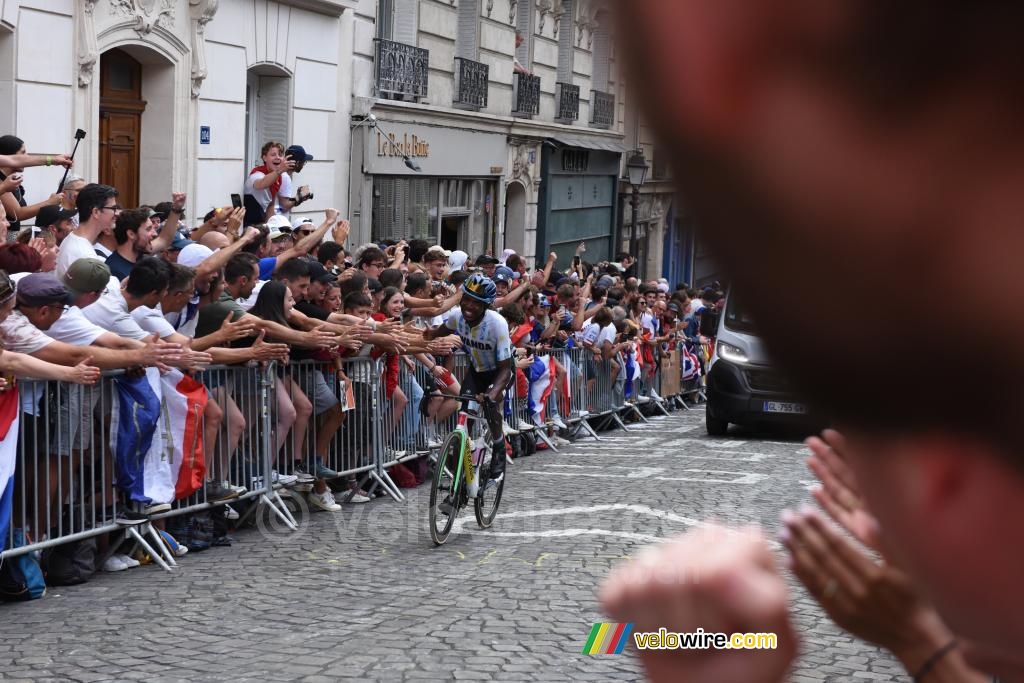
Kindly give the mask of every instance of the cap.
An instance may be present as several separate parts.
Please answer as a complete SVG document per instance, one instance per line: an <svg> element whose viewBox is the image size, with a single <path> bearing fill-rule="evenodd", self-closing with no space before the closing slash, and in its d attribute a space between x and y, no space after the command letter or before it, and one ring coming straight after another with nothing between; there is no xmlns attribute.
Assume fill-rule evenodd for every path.
<svg viewBox="0 0 1024 683"><path fill-rule="evenodd" d="M49 273L32 273L22 278L17 282L16 297L19 305L34 307L58 303L63 304L71 304L76 297L53 275ZM101 287L106 285L106 280Z"/></svg>
<svg viewBox="0 0 1024 683"><path fill-rule="evenodd" d="M61 279L63 284L75 298L84 294L104 290L110 282L111 274L109 267L102 260L91 258L80 258L70 265Z"/></svg>
<svg viewBox="0 0 1024 683"><path fill-rule="evenodd" d="M511 282L511 278L507 275L503 273L495 273L492 279L496 284L500 282L509 283Z"/></svg>
<svg viewBox="0 0 1024 683"><path fill-rule="evenodd" d="M41 208L38 213L35 220L35 226L39 228L49 227L55 225L58 221L70 218L79 213L73 209L64 209L58 205L46 205Z"/></svg>
<svg viewBox="0 0 1024 683"><path fill-rule="evenodd" d="M178 256L177 263L184 266L195 268L207 258L214 253L210 248L202 244L190 242L190 244L182 249Z"/></svg>
<svg viewBox="0 0 1024 683"><path fill-rule="evenodd" d="M276 214L266 221L267 228L272 232L276 230L290 232L292 228L292 224L286 217L279 214Z"/></svg>
<svg viewBox="0 0 1024 683"><path fill-rule="evenodd" d="M539 301L539 307L551 307L551 303L549 298L546 295L540 294L538 295Z"/></svg>
<svg viewBox="0 0 1024 683"><path fill-rule="evenodd" d="M310 262L310 282L318 282L326 284L335 281L336 277L321 264L318 262Z"/></svg>
<svg viewBox="0 0 1024 683"><path fill-rule="evenodd" d="M457 250L452 252L449 257L449 265L452 270L461 270L465 265L469 258L467 253L463 251Z"/></svg>
<svg viewBox="0 0 1024 683"><path fill-rule="evenodd" d="M275 241L281 238L287 237L291 237L291 233L290 228L287 232L277 229L271 230L268 236L271 241Z"/></svg>
<svg viewBox="0 0 1024 683"><path fill-rule="evenodd" d="M443 259L446 260L450 258L453 253L442 248L440 245L436 245L429 248L424 256L424 260L439 260Z"/></svg>
<svg viewBox="0 0 1024 683"><path fill-rule="evenodd" d="M308 154L302 145L290 145L285 151L285 157L291 156L295 161L312 161L314 157Z"/></svg>
<svg viewBox="0 0 1024 683"><path fill-rule="evenodd" d="M170 248L174 250L181 250L190 245L195 243L191 240L186 238L181 232L177 232L174 239L171 244Z"/></svg>
<svg viewBox="0 0 1024 683"><path fill-rule="evenodd" d="M475 262L475 265L479 266L486 265L497 265L499 262L499 260L491 255L483 254L478 257Z"/></svg>
<svg viewBox="0 0 1024 683"><path fill-rule="evenodd" d="M677 303L673 302L669 302L667 305L667 309L677 314L681 313L681 308Z"/></svg>
<svg viewBox="0 0 1024 683"><path fill-rule="evenodd" d="M293 220L291 225L293 230L299 230L303 225L308 224L311 226L314 224L313 219L307 216L303 216Z"/></svg>
<svg viewBox="0 0 1024 683"><path fill-rule="evenodd" d="M611 276L606 274L601 276L597 281L596 285L607 289L614 285L614 278Z"/></svg>
<svg viewBox="0 0 1024 683"><path fill-rule="evenodd" d="M510 281L516 279L516 273L511 269L505 266L499 266L495 271L494 279L500 276L504 276Z"/></svg>
<svg viewBox="0 0 1024 683"><path fill-rule="evenodd" d="M668 293L669 289L669 285L667 283L663 283L659 282L656 288L657 290L658 291L664 293Z"/></svg>

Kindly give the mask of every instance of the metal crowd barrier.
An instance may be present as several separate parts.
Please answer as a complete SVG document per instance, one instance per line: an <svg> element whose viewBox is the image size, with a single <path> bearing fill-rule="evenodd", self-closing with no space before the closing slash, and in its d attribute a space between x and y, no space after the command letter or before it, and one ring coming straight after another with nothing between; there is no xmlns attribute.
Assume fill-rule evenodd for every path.
<svg viewBox="0 0 1024 683"><path fill-rule="evenodd" d="M267 394L272 367L240 366L214 366L190 379L175 369L164 375L151 368L143 374L127 374L122 371L105 372L98 385L86 387L49 381L19 381L16 389L0 399L18 401L18 419L6 438L17 439L13 478L13 513L1 559L95 536L114 534L109 544L111 554L126 540L131 540L166 570L176 564L152 522L224 504L206 500L206 483L211 477L231 484L239 494L229 502L257 499L291 528L298 526L283 504L271 478L266 443L270 436ZM145 514L146 505L170 503L170 509ZM27 541L14 548L15 530Z"/></svg>
<svg viewBox="0 0 1024 683"><path fill-rule="evenodd" d="M145 379L162 394L152 414L140 420L138 411L118 418L119 387L133 379L122 372L107 372L95 387L81 387L54 382L18 381L18 419L7 438L16 440L13 487L13 515L1 559L79 539L113 534L109 547L116 549L124 538L134 542L166 569L175 563L152 523L238 502L249 516L265 509L293 530L299 527L285 498L302 493L304 486L291 486L283 492L280 476L317 474L318 465L336 473L337 499L345 500L364 487L369 494L381 489L398 502L405 498L387 471L395 465L435 450L454 427L457 399L439 393L432 373L414 357L400 358L397 385L405 399L388 390L385 359L358 357L338 361L304 360L281 364L212 367L189 378L176 371L162 377L151 369ZM548 430L556 413L566 423L570 437L585 432L598 439L598 431L612 426L628 431L622 413L640 411L624 397L622 356L606 360L582 348L552 350L544 354L557 362L555 376L539 421L517 379L507 393L505 420L515 431L531 430L553 450L557 450ZM137 524L124 523L128 490L136 491L134 498L170 503L170 510L155 511ZM148 423L160 446L123 451L121 440ZM148 495L149 478L125 472L135 466L167 469L163 495ZM434 358L462 384L470 361L464 353ZM237 497L206 500L208 481L232 486ZM639 395L659 396L657 372L650 386L639 386ZM15 529L21 530L27 542L14 548Z"/></svg>

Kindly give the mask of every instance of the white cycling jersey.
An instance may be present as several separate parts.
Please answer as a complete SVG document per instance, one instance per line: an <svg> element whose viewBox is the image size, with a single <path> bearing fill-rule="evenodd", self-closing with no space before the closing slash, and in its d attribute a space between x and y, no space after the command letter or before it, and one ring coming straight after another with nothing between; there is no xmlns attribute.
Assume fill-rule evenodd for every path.
<svg viewBox="0 0 1024 683"><path fill-rule="evenodd" d="M508 324L502 316L493 310L487 310L479 324L472 327L466 322L460 309L456 308L452 310L446 322L447 328L456 332L462 340L466 352L472 360L473 369L477 372L486 372L496 370L501 362L510 359L512 354Z"/></svg>

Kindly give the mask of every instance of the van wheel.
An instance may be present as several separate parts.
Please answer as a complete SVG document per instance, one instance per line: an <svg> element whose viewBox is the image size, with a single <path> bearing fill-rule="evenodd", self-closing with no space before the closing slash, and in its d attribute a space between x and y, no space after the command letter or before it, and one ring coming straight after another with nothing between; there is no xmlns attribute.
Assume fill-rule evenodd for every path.
<svg viewBox="0 0 1024 683"><path fill-rule="evenodd" d="M713 417L708 413L706 413L706 431L709 436L719 437L726 436L728 429L729 421Z"/></svg>

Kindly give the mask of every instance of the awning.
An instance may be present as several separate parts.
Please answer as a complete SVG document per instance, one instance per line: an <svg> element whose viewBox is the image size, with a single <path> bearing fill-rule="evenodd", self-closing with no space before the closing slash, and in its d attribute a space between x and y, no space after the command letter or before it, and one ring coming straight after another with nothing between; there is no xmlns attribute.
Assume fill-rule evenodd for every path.
<svg viewBox="0 0 1024 683"><path fill-rule="evenodd" d="M565 147L600 150L621 154L626 152L627 148L617 142L601 138L591 137L581 137L565 135L551 135L549 139Z"/></svg>

